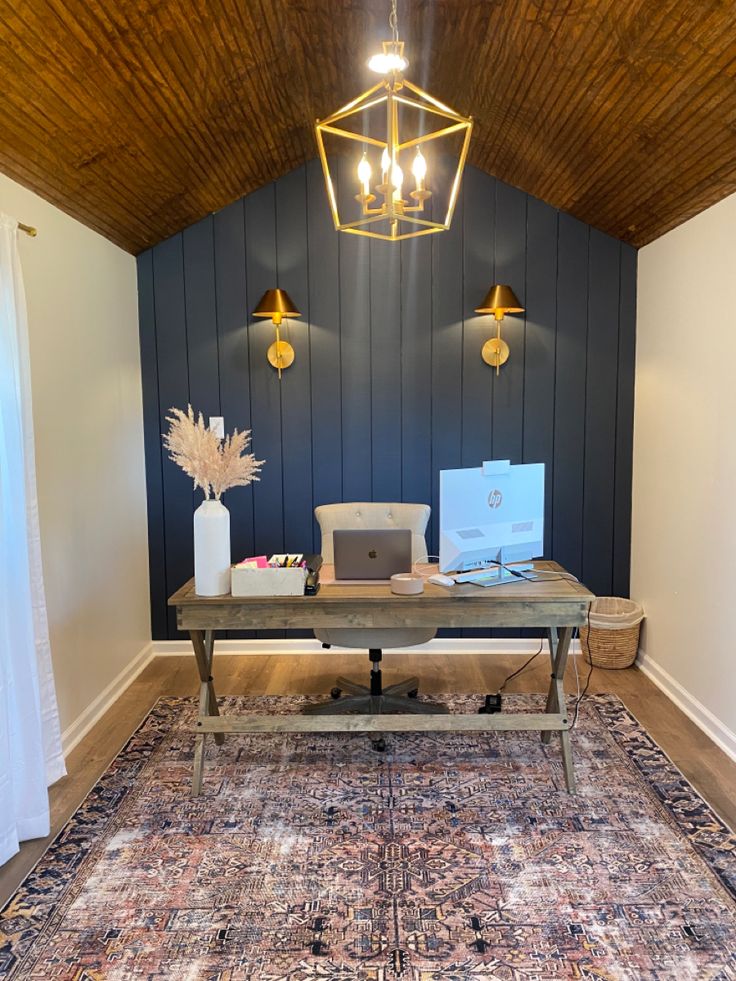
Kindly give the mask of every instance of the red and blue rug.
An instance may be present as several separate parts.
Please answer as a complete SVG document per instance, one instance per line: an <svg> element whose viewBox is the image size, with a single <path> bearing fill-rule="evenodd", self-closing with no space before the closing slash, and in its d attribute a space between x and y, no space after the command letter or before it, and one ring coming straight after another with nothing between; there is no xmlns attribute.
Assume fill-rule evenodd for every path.
<svg viewBox="0 0 736 981"><path fill-rule="evenodd" d="M203 797L189 798L193 737L187 729L196 710L194 699L161 699L0 915L0 978L11 979L238 981L639 981L733 981L736 977L736 839L616 697L600 694L585 701L573 739L579 794L567 795L557 745L542 746L538 733L391 735L387 754L376 754L364 734L228 736L222 748L209 745ZM298 712L301 698L221 699L223 709ZM478 697L452 696L455 710L476 711ZM538 696L516 696L516 707L539 711Z"/></svg>

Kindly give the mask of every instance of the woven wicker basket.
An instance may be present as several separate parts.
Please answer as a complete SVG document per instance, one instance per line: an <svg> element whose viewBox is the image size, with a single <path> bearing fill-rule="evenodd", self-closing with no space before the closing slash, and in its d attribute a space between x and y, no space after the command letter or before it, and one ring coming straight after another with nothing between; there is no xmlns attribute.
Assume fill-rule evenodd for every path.
<svg viewBox="0 0 736 981"><path fill-rule="evenodd" d="M586 661L597 667L608 669L620 669L630 667L635 661L639 644L640 625L644 615L642 607L632 600L614 597L599 597L592 602L589 620L590 630L587 624L580 629L581 648Z"/></svg>

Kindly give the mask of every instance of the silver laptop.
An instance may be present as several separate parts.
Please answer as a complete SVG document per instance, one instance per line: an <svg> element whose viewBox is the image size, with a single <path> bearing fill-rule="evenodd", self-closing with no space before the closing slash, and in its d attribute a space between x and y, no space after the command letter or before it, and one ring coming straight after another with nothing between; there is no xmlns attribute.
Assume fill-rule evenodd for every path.
<svg viewBox="0 0 736 981"><path fill-rule="evenodd" d="M407 529L391 529L369 530L334 530L333 535L333 543L335 580L389 580L393 574L412 571L412 532Z"/></svg>

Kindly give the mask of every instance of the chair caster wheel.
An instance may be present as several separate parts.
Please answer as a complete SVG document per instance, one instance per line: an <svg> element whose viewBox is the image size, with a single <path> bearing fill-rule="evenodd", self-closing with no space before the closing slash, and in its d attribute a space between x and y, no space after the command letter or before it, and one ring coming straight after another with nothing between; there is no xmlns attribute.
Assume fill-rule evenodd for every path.
<svg viewBox="0 0 736 981"><path fill-rule="evenodd" d="M372 748L377 752L385 752L387 747L385 739L380 738L376 740L372 740Z"/></svg>
<svg viewBox="0 0 736 981"><path fill-rule="evenodd" d="M417 687L407 692L407 697L414 699L416 699L418 696L419 691Z"/></svg>
<svg viewBox="0 0 736 981"><path fill-rule="evenodd" d="M342 691L339 687L333 687L330 693L332 698L336 700L340 698Z"/></svg>

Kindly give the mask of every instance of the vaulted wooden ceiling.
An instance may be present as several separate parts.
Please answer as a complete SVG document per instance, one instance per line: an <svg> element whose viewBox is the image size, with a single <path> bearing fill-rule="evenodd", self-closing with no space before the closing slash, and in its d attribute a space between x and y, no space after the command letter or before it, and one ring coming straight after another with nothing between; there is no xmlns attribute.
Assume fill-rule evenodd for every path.
<svg viewBox="0 0 736 981"><path fill-rule="evenodd" d="M329 113L374 81L364 62L387 34L388 0L0 0L0 169L134 254L316 155L312 121ZM407 76L476 121L469 162L616 236L641 246L736 190L736 4L731 0L399 0L399 23L411 63Z"/></svg>

